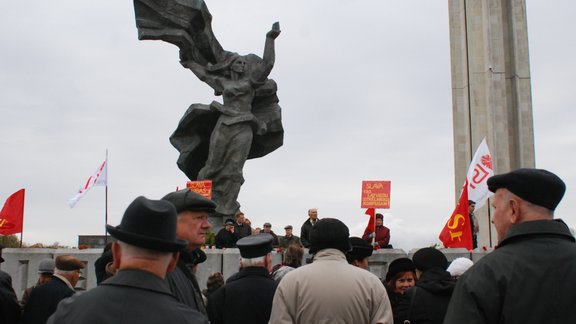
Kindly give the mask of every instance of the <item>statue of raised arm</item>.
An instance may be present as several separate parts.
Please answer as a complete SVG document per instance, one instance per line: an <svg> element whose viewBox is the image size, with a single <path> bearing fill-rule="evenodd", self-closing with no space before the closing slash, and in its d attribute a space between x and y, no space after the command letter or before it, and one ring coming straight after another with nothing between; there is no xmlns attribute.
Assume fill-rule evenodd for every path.
<svg viewBox="0 0 576 324"><path fill-rule="evenodd" d="M212 198L218 205L216 211L220 216L227 217L235 215L240 206L237 199L243 180L243 168L247 159L261 157L273 151L283 144L283 130L281 122L281 111L276 94L276 83L268 77L274 65L275 59L275 40L280 34L279 22L274 23L271 29L267 34L262 59L255 54L242 55L224 51L213 35L210 25L211 17L203 1L192 1L188 6L179 11L175 10L174 4L166 4L166 0L135 0L136 17L140 39L160 39L177 45L180 49L180 64L193 72L196 77L210 86L216 95L222 95L222 103L215 101L208 105L202 104L192 104L181 119L177 128L170 138L171 143L179 150L180 156L177 163L180 169L192 180L212 180ZM167 11L173 16L173 22L166 23ZM160 21L164 28L157 27ZM189 20L189 24L182 23Z"/></svg>

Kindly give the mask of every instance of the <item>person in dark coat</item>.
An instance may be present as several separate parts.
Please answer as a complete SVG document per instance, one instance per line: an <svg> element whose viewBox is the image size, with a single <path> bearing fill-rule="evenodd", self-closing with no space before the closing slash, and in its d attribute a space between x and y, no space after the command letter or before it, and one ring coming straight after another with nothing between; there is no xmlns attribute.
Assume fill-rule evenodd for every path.
<svg viewBox="0 0 576 324"><path fill-rule="evenodd" d="M318 218L318 212L316 208L308 209L308 213L309 219L306 220L301 227L300 238L302 245L306 248L310 248L311 245L310 240L310 233L312 228L319 219Z"/></svg>
<svg viewBox="0 0 576 324"><path fill-rule="evenodd" d="M346 253L346 258L348 263L355 266L368 270L369 268L369 258L372 254L373 250L372 246L365 241L358 237L350 237L349 239L352 249Z"/></svg>
<svg viewBox="0 0 576 324"><path fill-rule="evenodd" d="M285 231L285 235L283 236L278 237L278 244L280 248L286 249L291 245L295 244L298 245L302 245L302 244L299 237L294 235L293 234L293 226L291 225L287 225L284 227Z"/></svg>
<svg viewBox="0 0 576 324"><path fill-rule="evenodd" d="M276 288L276 284L269 274L272 267L272 258L271 254L273 238L268 234L260 234L246 237L239 240L236 244L240 250L241 259L240 263L241 269L234 279L211 294L208 300L208 314L211 324L267 324L270 318L273 298Z"/></svg>
<svg viewBox="0 0 576 324"><path fill-rule="evenodd" d="M554 219L554 211L562 199L567 185L556 175L543 169L520 169L508 173L494 176L487 180L489 190L495 193L492 200L492 222L498 234L498 246L494 251L479 260L459 278L445 320L446 324L461 323L505 323L509 324L522 323L576 323L576 312L573 307L576 296L576 248L575 240L566 224L559 219Z"/></svg>
<svg viewBox="0 0 576 324"><path fill-rule="evenodd" d="M109 278L114 275L115 271L113 264L113 260L111 248L113 242L109 242L111 243L106 244L100 257L94 262L94 266L96 278L97 286L103 281Z"/></svg>
<svg viewBox="0 0 576 324"><path fill-rule="evenodd" d="M271 235L273 238L273 246L277 247L279 243L278 240L278 236L272 231L272 227L271 223L267 222L263 224L263 229L261 233L263 233Z"/></svg>
<svg viewBox="0 0 576 324"><path fill-rule="evenodd" d="M434 324L442 324L454 288L456 283L451 276L446 270L448 266L448 261L442 252L434 248L424 248L417 251L413 256L413 260L418 278L416 285L408 289L401 299L397 307L394 322L403 324L405 320L409 320L411 324L425 323Z"/></svg>
<svg viewBox="0 0 576 324"><path fill-rule="evenodd" d="M206 315L206 309L199 285L196 278L195 274L190 271L190 265L195 263L194 252L202 247L205 243L207 234L211 230L211 225L208 220L209 213L214 213L216 206L214 202L188 189L184 189L167 194L162 198L175 206L178 214L177 231L177 238L188 241L188 245L184 249L180 255L176 268L171 272L166 275L166 280L172 293L180 302L205 315Z"/></svg>
<svg viewBox="0 0 576 324"><path fill-rule="evenodd" d="M236 248L236 243L238 239L234 232L234 221L231 219L227 219L225 222L225 227L220 230L217 234L215 240L216 248L222 249L223 248Z"/></svg>
<svg viewBox="0 0 576 324"><path fill-rule="evenodd" d="M56 310L58 303L62 300L70 297L75 294L75 287L81 275L81 271L84 267L84 263L73 256L67 255L61 255L56 257L55 262L55 269L52 280L43 285L36 287L31 293L22 315L22 324L44 324L47 320Z"/></svg>
<svg viewBox="0 0 576 324"><path fill-rule="evenodd" d="M402 297L407 290L415 285L416 281L416 269L412 260L408 258L398 258L390 263L384 282L389 299L394 313L398 313L396 309Z"/></svg>
<svg viewBox="0 0 576 324"><path fill-rule="evenodd" d="M246 219L244 213L240 211L238 211L235 216L234 229L234 234L236 235L237 239L240 239L244 237L252 235L252 229L250 225L246 221Z"/></svg>
<svg viewBox="0 0 576 324"><path fill-rule="evenodd" d="M112 244L113 261L118 271L115 275L88 292L68 299L60 303L57 310L47 323L51 324L80 323L84 324L129 323L149 324L156 323L195 323L208 324L205 316L181 303L172 295L164 278L167 272L174 269L178 260L178 252L186 246L187 242L176 238L177 214L173 205L164 200L150 200L142 196L135 199L127 208L119 226L106 225L108 233L118 240Z"/></svg>
<svg viewBox="0 0 576 324"><path fill-rule="evenodd" d="M11 276L7 273L1 270L0 271L0 323L7 324L17 324L20 318L20 306L18 303L17 297L13 289ZM4 262L0 252L0 262L0 263ZM0 244L0 251L3 248Z"/></svg>
<svg viewBox="0 0 576 324"><path fill-rule="evenodd" d="M23 294L20 303L21 307L24 308L28 300L33 289L41 285L48 283L52 279L55 267L55 263L54 259L48 258L47 259L41 260L38 267L38 273L39 277L35 285L26 289Z"/></svg>

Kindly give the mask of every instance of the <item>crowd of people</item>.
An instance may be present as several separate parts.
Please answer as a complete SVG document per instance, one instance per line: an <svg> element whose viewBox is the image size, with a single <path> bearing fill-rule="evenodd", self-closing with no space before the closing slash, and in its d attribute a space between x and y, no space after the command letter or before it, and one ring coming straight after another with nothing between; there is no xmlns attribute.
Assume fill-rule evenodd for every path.
<svg viewBox="0 0 576 324"><path fill-rule="evenodd" d="M572 286L576 281L576 243L566 224L553 215L566 190L564 181L548 171L536 169L520 169L488 179L489 189L496 194L492 201L494 225L498 234L498 247L474 264L468 258L459 258L450 262L441 251L433 247L420 248L409 258L398 258L391 262L383 280L369 271L369 260L376 245L384 247L389 245L389 231L366 233L361 237L350 237L348 227L337 218L318 219L317 209L310 209L299 238L292 235L292 226L286 225L284 236L276 236L267 222L256 235L242 213L226 222L225 227L215 238L227 236L240 251L239 271L226 279L220 272L208 277L207 288L201 292L195 274L196 270L207 257L202 250L210 227L208 216L217 207L213 202L187 189L174 192L157 201L138 196L127 208L118 227L107 225L107 231L116 239L95 264L99 286L84 293L75 293L74 287L80 279L84 262L66 254L40 262L38 282L25 292L19 305L8 274L0 271L0 323L159 323L163 321L177 323L275 323L447 323L576 323L576 313L572 306L576 293ZM282 246L283 262L274 266L271 254L275 246ZM304 261L305 248L314 257Z"/></svg>

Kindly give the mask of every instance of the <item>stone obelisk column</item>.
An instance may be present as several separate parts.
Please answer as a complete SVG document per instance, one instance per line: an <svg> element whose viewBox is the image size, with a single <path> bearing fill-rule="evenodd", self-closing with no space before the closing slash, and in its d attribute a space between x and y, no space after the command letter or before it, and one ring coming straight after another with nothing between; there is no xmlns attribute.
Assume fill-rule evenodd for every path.
<svg viewBox="0 0 576 324"><path fill-rule="evenodd" d="M492 155L495 174L522 167L535 167L533 121L528 46L526 7L525 0L449 0L451 58L455 167L455 186L457 196L465 180L467 170L474 152L485 136ZM476 212L480 225L480 232L478 236L478 246L493 246L497 243L496 234L490 223L489 207L485 206Z"/></svg>

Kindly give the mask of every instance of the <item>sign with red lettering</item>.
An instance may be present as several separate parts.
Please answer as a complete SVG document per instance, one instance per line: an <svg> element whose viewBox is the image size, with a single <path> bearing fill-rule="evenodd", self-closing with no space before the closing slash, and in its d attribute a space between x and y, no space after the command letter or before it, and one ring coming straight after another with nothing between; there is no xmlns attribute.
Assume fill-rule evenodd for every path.
<svg viewBox="0 0 576 324"><path fill-rule="evenodd" d="M210 180L202 180L198 181L188 181L186 185L186 187L192 191L197 193L209 199L213 199L211 198L212 192L212 181Z"/></svg>
<svg viewBox="0 0 576 324"><path fill-rule="evenodd" d="M362 189L361 204L361 208L382 208L386 209L390 208L390 199L391 181L362 181Z"/></svg>

